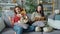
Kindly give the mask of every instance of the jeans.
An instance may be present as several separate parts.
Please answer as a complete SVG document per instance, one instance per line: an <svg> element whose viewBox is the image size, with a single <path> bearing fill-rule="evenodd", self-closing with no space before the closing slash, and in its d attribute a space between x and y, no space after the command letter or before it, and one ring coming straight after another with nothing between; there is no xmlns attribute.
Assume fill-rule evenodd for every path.
<svg viewBox="0 0 60 34"><path fill-rule="evenodd" d="M22 34L24 32L31 32L35 30L35 26L29 26L28 29L23 29L22 27L15 25L13 29L15 30L16 34Z"/></svg>

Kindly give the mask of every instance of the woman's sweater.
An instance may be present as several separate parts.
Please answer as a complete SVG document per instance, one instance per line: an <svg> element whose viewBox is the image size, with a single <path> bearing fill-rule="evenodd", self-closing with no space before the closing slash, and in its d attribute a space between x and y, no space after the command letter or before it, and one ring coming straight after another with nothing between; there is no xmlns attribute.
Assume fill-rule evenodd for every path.
<svg viewBox="0 0 60 34"><path fill-rule="evenodd" d="M40 19L42 17L40 13L37 13L37 12L33 12L33 14L31 15L31 19L32 21L35 21L32 25L34 26L44 27L45 25L43 21L39 21L39 20L35 21L37 18ZM36 18L36 17L38 17ZM35 18L36 18L36 19Z"/></svg>
<svg viewBox="0 0 60 34"><path fill-rule="evenodd" d="M34 21L35 19L35 17L41 17L41 14L36 12L33 12L31 16L31 21Z"/></svg>

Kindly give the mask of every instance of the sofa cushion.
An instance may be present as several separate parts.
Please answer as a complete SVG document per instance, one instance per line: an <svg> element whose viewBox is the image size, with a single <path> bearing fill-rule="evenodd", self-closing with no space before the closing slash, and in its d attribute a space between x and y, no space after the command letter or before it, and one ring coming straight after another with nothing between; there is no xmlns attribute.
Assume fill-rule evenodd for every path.
<svg viewBox="0 0 60 34"><path fill-rule="evenodd" d="M60 20L60 13L59 15L55 15L55 20Z"/></svg>
<svg viewBox="0 0 60 34"><path fill-rule="evenodd" d="M55 28L55 21L53 19L49 18L48 17L48 21L47 24L52 27Z"/></svg>
<svg viewBox="0 0 60 34"><path fill-rule="evenodd" d="M60 29L60 20L55 20L48 18L48 25L56 29Z"/></svg>
<svg viewBox="0 0 60 34"><path fill-rule="evenodd" d="M48 18L53 19L54 19L55 15L56 14L52 14L48 16Z"/></svg>
<svg viewBox="0 0 60 34"><path fill-rule="evenodd" d="M3 20L0 16L0 33L5 27L5 25Z"/></svg>
<svg viewBox="0 0 60 34"><path fill-rule="evenodd" d="M56 29L60 29L60 20L55 20L55 21L54 25Z"/></svg>
<svg viewBox="0 0 60 34"><path fill-rule="evenodd" d="M15 31L11 28L5 28L2 32L1 34L14 34Z"/></svg>
<svg viewBox="0 0 60 34"><path fill-rule="evenodd" d="M9 16L12 17L14 16L14 12L10 10L4 10L2 13L3 20L4 20L7 26L11 27L11 23L9 19L8 18Z"/></svg>

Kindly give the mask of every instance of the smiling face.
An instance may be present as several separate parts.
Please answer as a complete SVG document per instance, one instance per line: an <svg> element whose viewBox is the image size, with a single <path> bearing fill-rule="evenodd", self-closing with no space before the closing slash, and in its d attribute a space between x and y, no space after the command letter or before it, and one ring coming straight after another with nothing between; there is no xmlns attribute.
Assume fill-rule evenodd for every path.
<svg viewBox="0 0 60 34"><path fill-rule="evenodd" d="M16 7L15 10L18 15L20 12L20 8Z"/></svg>
<svg viewBox="0 0 60 34"><path fill-rule="evenodd" d="M38 6L37 9L38 12L42 11L41 10L41 6Z"/></svg>

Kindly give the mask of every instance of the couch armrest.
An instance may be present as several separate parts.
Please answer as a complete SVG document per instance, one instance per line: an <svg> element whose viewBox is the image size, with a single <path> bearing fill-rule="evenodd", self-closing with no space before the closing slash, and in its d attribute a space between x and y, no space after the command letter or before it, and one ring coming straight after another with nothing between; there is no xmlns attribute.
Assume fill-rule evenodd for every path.
<svg viewBox="0 0 60 34"><path fill-rule="evenodd" d="M0 33L5 27L5 25L3 20L0 16Z"/></svg>

